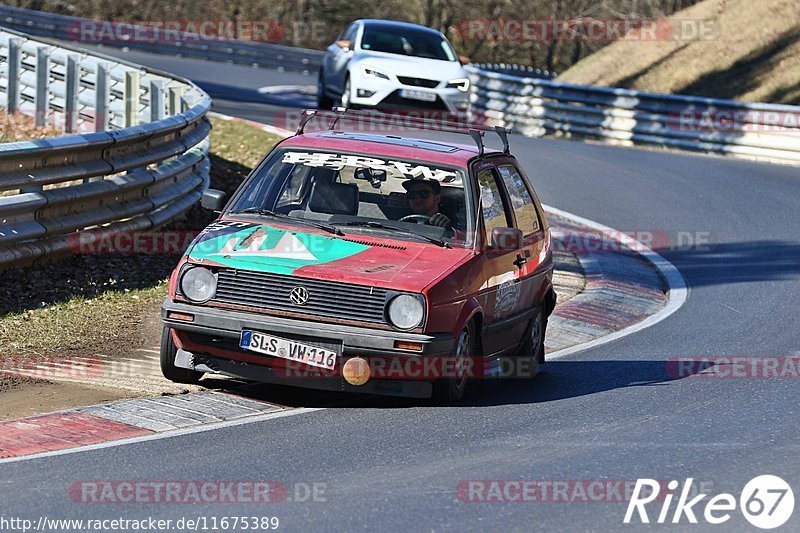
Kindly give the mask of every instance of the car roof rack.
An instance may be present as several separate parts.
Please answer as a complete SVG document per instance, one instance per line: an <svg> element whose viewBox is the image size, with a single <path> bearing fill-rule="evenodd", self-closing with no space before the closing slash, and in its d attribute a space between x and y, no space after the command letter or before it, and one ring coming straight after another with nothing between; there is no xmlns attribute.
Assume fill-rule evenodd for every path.
<svg viewBox="0 0 800 533"><path fill-rule="evenodd" d="M503 143L503 153L509 155L510 151L508 135L512 130L497 126L493 127L445 120L433 120L423 117L403 116L401 120L404 125L416 126L422 129L452 133L468 134L476 144L480 157L484 156L485 148L483 137L486 132L493 132L497 134ZM332 119L327 128L332 131L343 117L366 119L375 124L395 125L398 120L398 116L379 112L372 112L358 111L341 107L334 107L331 111L315 109L305 109L302 113L301 119L295 135L303 135L306 124L315 117Z"/></svg>

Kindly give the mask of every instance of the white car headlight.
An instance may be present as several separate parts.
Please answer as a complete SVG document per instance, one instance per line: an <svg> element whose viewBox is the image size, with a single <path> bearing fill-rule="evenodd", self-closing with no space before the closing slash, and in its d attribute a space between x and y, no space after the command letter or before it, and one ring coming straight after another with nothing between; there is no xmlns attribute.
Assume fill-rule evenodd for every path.
<svg viewBox="0 0 800 533"><path fill-rule="evenodd" d="M458 79L450 80L447 85L447 88L456 88L463 92L467 92L470 86L470 82L469 78L460 78Z"/></svg>
<svg viewBox="0 0 800 533"><path fill-rule="evenodd" d="M390 302L388 308L388 318L392 325L399 329L407 330L418 326L422 321L424 314L424 308L422 303L419 299L407 294L402 294L393 298Z"/></svg>
<svg viewBox="0 0 800 533"><path fill-rule="evenodd" d="M192 267L185 271L182 276L180 282L180 286L182 294L191 301L197 303L202 303L212 298L215 294L217 283L215 275L208 269L201 267Z"/></svg>
<svg viewBox="0 0 800 533"><path fill-rule="evenodd" d="M385 72L377 68L365 65L362 65L361 69L364 75L368 77L373 77L383 79L390 80L389 75Z"/></svg>

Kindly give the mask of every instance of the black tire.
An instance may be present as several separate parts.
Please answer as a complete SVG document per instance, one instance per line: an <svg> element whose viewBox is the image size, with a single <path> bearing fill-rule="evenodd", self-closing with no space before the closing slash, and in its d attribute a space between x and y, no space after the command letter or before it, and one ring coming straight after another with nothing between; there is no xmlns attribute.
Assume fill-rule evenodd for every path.
<svg viewBox="0 0 800 533"><path fill-rule="evenodd" d="M453 403L461 401L465 397L465 393L470 389L470 382L467 369L469 368L469 361L465 360L465 364L458 369L458 375L437 380L434 384L433 396L435 400L446 403ZM472 362L476 361L474 348L476 340L476 333L474 323L470 322L459 334L454 348L453 357L459 358L461 357L472 358Z"/></svg>
<svg viewBox="0 0 800 533"><path fill-rule="evenodd" d="M333 99L326 95L325 90L324 77L321 69L318 76L317 101L317 107L321 110L325 110L329 111L334 107L334 103Z"/></svg>
<svg viewBox="0 0 800 533"><path fill-rule="evenodd" d="M166 379L177 383L188 384L195 384L204 376L203 372L176 367L174 363L177 352L172 336L172 332L171 328L164 326L162 333L162 337L160 351L160 366L162 373Z"/></svg>
<svg viewBox="0 0 800 533"><path fill-rule="evenodd" d="M543 307L540 307L536 315L532 320L526 332L526 337L519 349L516 355L517 356L520 373L524 372L526 377L535 377L539 370L540 365L545 362L545 349L544 347L547 323L544 313ZM522 365L519 360L527 359L532 359L531 365Z"/></svg>

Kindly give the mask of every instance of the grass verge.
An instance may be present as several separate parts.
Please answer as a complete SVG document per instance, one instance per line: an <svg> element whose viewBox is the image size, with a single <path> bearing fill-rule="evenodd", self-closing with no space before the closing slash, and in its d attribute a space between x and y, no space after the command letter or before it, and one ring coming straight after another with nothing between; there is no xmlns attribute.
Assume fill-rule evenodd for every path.
<svg viewBox="0 0 800 533"><path fill-rule="evenodd" d="M769 102L800 105L800 85L796 82L800 76L800 10L796 0L706 0L670 16L674 28L684 28L688 36L692 27L707 27L710 31L706 39L665 39L649 41L618 41L583 59L559 76L559 81L574 83L629 88L644 91L705 96L754 102Z"/></svg>
<svg viewBox="0 0 800 533"><path fill-rule="evenodd" d="M169 274L179 259L178 255L73 255L49 264L5 271L0 279L0 359L102 354L125 356L133 347L141 346L142 329L158 316L158 306L166 295ZM211 149L211 187L233 192L252 167L280 138L242 123L212 118ZM195 204L182 219L171 222L164 230L202 230L215 216ZM4 381L0 378L0 391Z"/></svg>

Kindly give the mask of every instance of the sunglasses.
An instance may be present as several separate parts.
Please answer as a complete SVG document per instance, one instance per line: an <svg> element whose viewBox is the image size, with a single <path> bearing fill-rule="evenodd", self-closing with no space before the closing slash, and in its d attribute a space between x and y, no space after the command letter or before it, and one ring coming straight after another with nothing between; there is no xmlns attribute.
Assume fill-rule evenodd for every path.
<svg viewBox="0 0 800 533"><path fill-rule="evenodd" d="M431 191L425 190L420 190L416 191L410 191L406 192L406 197L409 199L414 199L418 197L422 199L428 199L432 195Z"/></svg>

